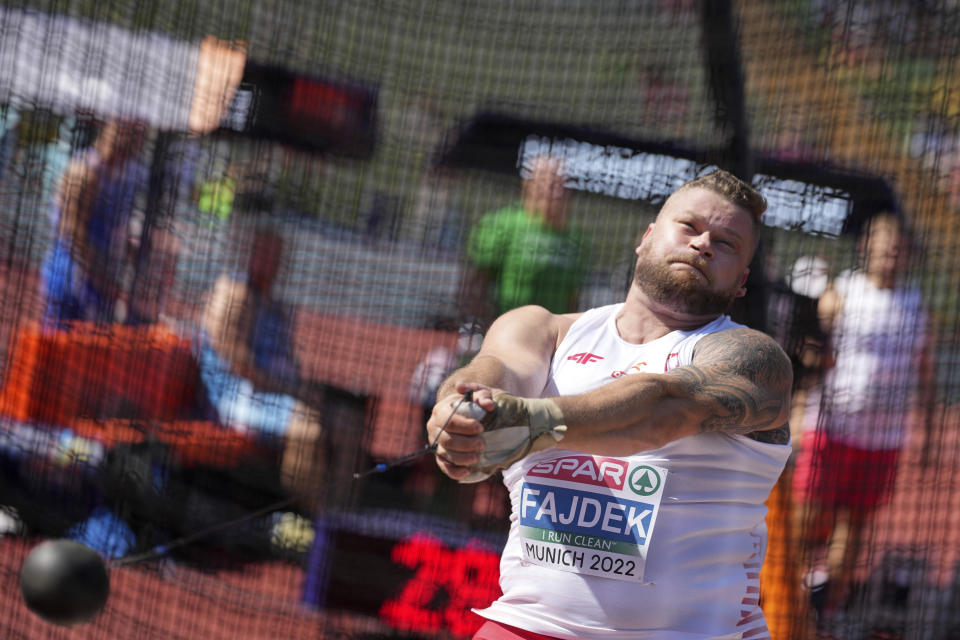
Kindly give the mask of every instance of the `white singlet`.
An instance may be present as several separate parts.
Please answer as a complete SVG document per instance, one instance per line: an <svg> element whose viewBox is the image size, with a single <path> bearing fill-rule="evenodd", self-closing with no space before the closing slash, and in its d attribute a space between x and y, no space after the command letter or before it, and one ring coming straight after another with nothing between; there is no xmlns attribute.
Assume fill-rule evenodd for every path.
<svg viewBox="0 0 960 640"><path fill-rule="evenodd" d="M882 289L877 287L861 271L840 275L835 285L838 293L843 299L843 307L835 320L833 329L835 365L827 372L823 387L823 426L832 440L869 450L888 450L900 448L911 407L915 406L919 359L926 339L928 319L923 307L921 292L915 288Z"/></svg>
<svg viewBox="0 0 960 640"><path fill-rule="evenodd" d="M682 438L660 448L623 457L592 456L558 448L534 453L503 471L512 506L509 536L501 561L501 598L477 613L491 620L559 638L690 640L770 637L759 604L759 575L766 543L765 503L790 453L790 446L761 443L747 437L713 433ZM616 329L615 319L621 304L589 310L573 324L555 354L544 396L578 394L633 372L662 372L691 363L695 343L706 334L741 326L724 316L695 331L676 331L644 345L625 343Z"/></svg>

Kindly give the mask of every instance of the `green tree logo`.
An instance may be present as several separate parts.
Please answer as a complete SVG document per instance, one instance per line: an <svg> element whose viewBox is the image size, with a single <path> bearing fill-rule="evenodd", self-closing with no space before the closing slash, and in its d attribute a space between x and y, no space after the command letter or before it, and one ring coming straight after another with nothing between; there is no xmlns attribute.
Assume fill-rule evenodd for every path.
<svg viewBox="0 0 960 640"><path fill-rule="evenodd" d="M645 465L640 465L631 472L629 479L629 486L635 493L641 496L649 496L655 494L660 488L662 481L660 474L652 467Z"/></svg>

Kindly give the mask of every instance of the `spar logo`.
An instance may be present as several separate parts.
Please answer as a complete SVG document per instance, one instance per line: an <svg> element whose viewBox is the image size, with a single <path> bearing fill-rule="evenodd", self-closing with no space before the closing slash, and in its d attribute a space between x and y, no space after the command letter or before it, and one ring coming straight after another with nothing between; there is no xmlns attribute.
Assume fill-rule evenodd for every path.
<svg viewBox="0 0 960 640"><path fill-rule="evenodd" d="M561 457L536 464L527 472L528 476L550 478L619 490L623 489L626 479L628 465L625 461L615 458L597 457L586 455L574 455Z"/></svg>
<svg viewBox="0 0 960 640"><path fill-rule="evenodd" d="M629 477L629 486L633 492L641 496L645 497L653 495L659 490L662 483L662 479L658 471L652 467L645 465L640 465L633 469Z"/></svg>
<svg viewBox="0 0 960 640"><path fill-rule="evenodd" d="M582 352L570 356L566 359L577 362L581 364L587 364L604 359L604 357L599 355L588 352Z"/></svg>

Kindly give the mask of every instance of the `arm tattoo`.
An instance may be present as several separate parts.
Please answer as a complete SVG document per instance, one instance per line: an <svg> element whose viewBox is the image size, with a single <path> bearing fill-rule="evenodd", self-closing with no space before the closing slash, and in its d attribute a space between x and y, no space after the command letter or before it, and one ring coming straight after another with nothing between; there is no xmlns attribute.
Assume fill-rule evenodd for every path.
<svg viewBox="0 0 960 640"><path fill-rule="evenodd" d="M734 329L704 336L697 344L691 365L672 370L670 374L678 378L690 397L698 398L712 408L711 414L699 424L701 432L721 431L734 434L748 435L760 441L784 444L790 439L788 427L781 418L789 404L792 379L792 369L788 358L779 346L765 334L749 329Z"/></svg>

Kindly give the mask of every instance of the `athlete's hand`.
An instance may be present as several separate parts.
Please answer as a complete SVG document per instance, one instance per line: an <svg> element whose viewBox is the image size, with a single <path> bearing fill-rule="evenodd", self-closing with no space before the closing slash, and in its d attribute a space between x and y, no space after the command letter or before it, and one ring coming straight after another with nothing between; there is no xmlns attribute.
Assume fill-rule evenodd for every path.
<svg viewBox="0 0 960 640"><path fill-rule="evenodd" d="M428 443L436 444L436 461L442 472L451 478L458 481L470 474L470 466L477 463L485 444L481 436L484 426L476 419L483 416L486 409L477 411L470 406L479 408L485 405L492 408L492 390L482 385L459 383L456 386L457 392L441 399L435 404L426 425ZM470 391L473 396L472 402L463 398ZM454 409L460 406L454 415Z"/></svg>
<svg viewBox="0 0 960 640"><path fill-rule="evenodd" d="M555 446L564 436L566 429L562 413L551 399L520 398L499 390L475 384L457 384L457 390L464 394L471 393L470 401L460 402L462 395L456 394L443 399L435 408L428 425L431 441L437 443L437 461L442 471L452 478L464 483L478 482L505 468L534 451Z"/></svg>

